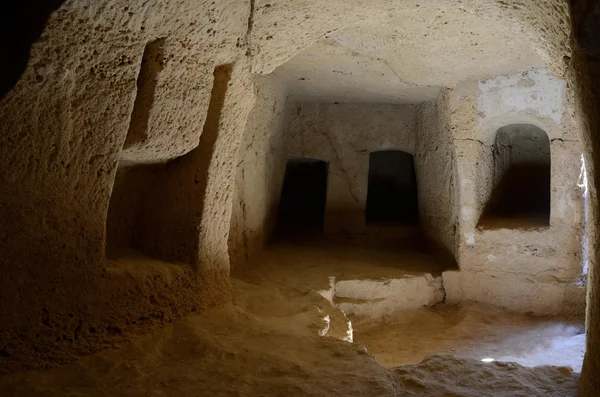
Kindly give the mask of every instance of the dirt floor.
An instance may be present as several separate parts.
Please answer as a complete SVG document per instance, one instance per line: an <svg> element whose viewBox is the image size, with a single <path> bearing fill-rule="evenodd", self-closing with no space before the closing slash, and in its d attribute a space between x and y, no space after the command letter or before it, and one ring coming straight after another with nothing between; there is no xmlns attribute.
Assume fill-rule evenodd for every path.
<svg viewBox="0 0 600 397"><path fill-rule="evenodd" d="M532 317L506 311L495 306L469 302L456 307L442 304L429 308L400 312L379 321L366 318L349 316L353 325L355 343L365 345L381 364L390 367L421 362L427 356L435 354L449 354L479 360L492 358L496 361L514 362L530 367L543 365L568 366L577 372L581 371L585 345L584 325L582 321L573 319Z"/></svg>
<svg viewBox="0 0 600 397"><path fill-rule="evenodd" d="M363 316L348 314L341 319L335 309L329 309L331 326L327 335L346 335L346 321L350 321L354 342L363 345L383 365L389 367L418 363L429 355L448 354L479 360L492 358L496 361L516 362L529 367L544 365L567 366L580 373L585 349L585 327L583 318L538 317L515 313L488 304L466 302L458 306L445 305L441 299L437 305L411 310L370 312ZM366 280L385 280L381 285L390 284L389 279L417 278L427 274L438 275L445 267L429 252L377 248L328 242L296 244L279 244L269 247L253 262L233 272L234 276L248 283L281 290L285 286L304 292L322 291L328 288L327 282L333 277L360 288ZM277 305L259 300L262 312L268 314L277 313ZM348 299L334 297L332 302L343 309ZM247 295L243 300L238 298L239 305L248 304ZM237 280L238 295L242 287ZM256 307L247 307L256 312ZM395 300L397 304L407 302Z"/></svg>
<svg viewBox="0 0 600 397"><path fill-rule="evenodd" d="M359 345L310 333L304 322L310 315L305 313L290 317L270 318L257 317L237 307L227 306L177 323L151 335L129 343L116 350L108 350L68 366L44 372L33 372L0 379L0 394L7 396L266 396L522 396L576 396L578 376L566 368L543 367L526 368L517 364L495 363L486 364L479 361L446 356L433 356L417 365L389 369L382 366Z"/></svg>
<svg viewBox="0 0 600 397"><path fill-rule="evenodd" d="M0 377L0 395L7 396L372 396L576 396L579 375L567 367L535 366L552 365L570 366L579 372L583 351L583 324L577 320L535 318L507 312L491 306L469 303L456 308L441 304L431 308L398 312L381 318L346 316L318 292L287 284L301 269L290 265L288 274L269 259L280 260L285 249L267 250L261 261L235 271L232 280L234 302L169 325L153 333L63 367ZM350 319L354 344L343 340L347 335ZM296 258L307 260L311 253L297 252ZM494 358L496 362L481 362L486 357ZM506 360L521 364L500 362Z"/></svg>
<svg viewBox="0 0 600 397"><path fill-rule="evenodd" d="M354 240L330 241L292 240L269 246L250 263L233 270L233 277L260 284L284 285L305 290L313 290L327 289L329 285L329 277L346 280L390 279L421 275L427 273L437 276L450 268L440 263L436 256L426 249L412 250L402 247L392 247L388 244L374 242L366 246L355 244Z"/></svg>

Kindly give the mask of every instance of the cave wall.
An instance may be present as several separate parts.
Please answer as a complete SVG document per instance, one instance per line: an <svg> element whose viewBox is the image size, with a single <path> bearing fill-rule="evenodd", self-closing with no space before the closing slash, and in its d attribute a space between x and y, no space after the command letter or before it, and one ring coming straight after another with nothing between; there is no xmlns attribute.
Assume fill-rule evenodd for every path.
<svg viewBox="0 0 600 397"><path fill-rule="evenodd" d="M429 101L418 105L418 118L415 160L419 193L419 224L426 234L450 254L455 256L457 249L457 234L459 205L456 178L457 169L452 136L452 130L449 121L449 111L446 99L450 90L444 89L439 94L435 101Z"/></svg>
<svg viewBox="0 0 600 397"><path fill-rule="evenodd" d="M314 158L328 162L329 170L324 228L326 233L364 233L367 228L365 214L368 187L369 155L372 151L392 149L404 151L414 155L416 135L416 105L404 105L301 103L292 115L289 131L287 154L288 158Z"/></svg>
<svg viewBox="0 0 600 397"><path fill-rule="evenodd" d="M581 376L580 395L585 397L597 395L600 390L600 379L597 375L600 371L600 277L598 239L598 201L597 188L600 183L600 176L597 171L600 166L600 90L600 5L597 1L583 0L575 0L571 2L573 23L573 45L574 49L566 79L569 83L568 98L574 109L574 117L582 126L585 158L588 169L590 213L593 220L589 226L589 264L586 327L586 351Z"/></svg>
<svg viewBox="0 0 600 397"><path fill-rule="evenodd" d="M211 97L214 67L224 64L236 65L225 116L224 112L220 130L234 147L241 130L235 125L237 118L245 122L244 109L253 101L252 91L245 92L250 69L239 41L246 42L250 2L232 2L214 5L210 2L148 2L143 6L109 1L92 3L67 1L50 18L42 35L32 48L28 66L13 89L0 102L0 236L2 277L0 281L0 372L26 367L43 367L67 361L194 310L199 310L229 300L228 262L183 265L140 263L136 266L106 262L105 250L107 214L117 168L128 131L138 90L136 84L146 44L164 37L161 71L157 78L152 107L148 112L146 143L137 146L137 159L171 160L197 147ZM232 197L233 177L215 172L220 192L214 194L225 207L210 209L216 214L210 230L211 249L205 254L227 259L226 237L229 220L225 205ZM229 171L226 165L234 163L230 146L216 148L223 156L212 166Z"/></svg>
<svg viewBox="0 0 600 397"><path fill-rule="evenodd" d="M498 76L487 80L466 82L454 89L448 99L451 109L453 137L459 177L460 215L457 258L461 272L445 272L444 279L448 302L455 302L467 299L485 301L507 307L514 310L539 314L582 314L585 309L585 289L576 284L581 280L583 270L582 243L584 216L582 189L577 185L581 167L581 127L571 115L571 109L566 100L564 81L556 78L547 70L538 69L517 75ZM544 130L550 139L551 163L551 207L550 226L526 229L509 226L492 230L479 228L477 224L494 188L494 144L498 128L515 123L533 124Z"/></svg>
<svg viewBox="0 0 600 397"><path fill-rule="evenodd" d="M250 114L245 128L236 166L235 192L229 236L229 253L232 267L247 260L262 249L274 230L277 218L277 211L287 162L286 149L288 127L294 107L294 102L288 100L285 88L275 76L255 76L256 103Z"/></svg>
<svg viewBox="0 0 600 397"><path fill-rule="evenodd" d="M457 197L454 193L452 160L453 155L451 134L445 119L438 112L438 103L441 99L417 105L360 104L346 103L296 103L286 95L276 74L259 78L257 103L249 119L240 153L237 173L236 196L229 240L231 263L243 262L262 248L274 230L286 161L297 158L315 158L328 162L329 172L325 224L325 232L333 234L344 233L349 234L376 233L376 227L367 227L365 213L368 190L369 156L373 151L390 149L401 150L414 155L419 195L420 221L435 240L440 241L449 252L454 253L455 249Z"/></svg>
<svg viewBox="0 0 600 397"><path fill-rule="evenodd" d="M250 73L267 74L321 37L365 18L364 1L305 0L300 11L293 2L277 0L251 8L251 1L201 2L151 1L142 3L107 0L93 3L68 0L51 16L40 38L32 47L26 69L9 93L0 100L0 266L4 272L0 282L0 369L5 372L25 367L42 367L70 360L174 318L228 300L226 246L234 183L233 170L237 152L246 117L253 103ZM589 40L594 38L594 1L573 1L581 21L576 31L583 53L571 39L569 5L565 0L524 3L515 1L420 1L401 5L383 0L376 0L369 3L369 21L380 27L386 16L401 11L413 18L415 11L424 17L454 11L475 14L484 22L501 22L506 29L518 31L526 41L532 42L553 73L566 81L567 112L574 117L589 165L591 214L594 221L598 221L596 195L598 156L600 152L597 103L591 92L595 90L597 55ZM219 205L188 206L185 213L194 215L185 230L195 230L189 241L195 249L148 250L151 256L187 258L189 263L175 265L154 259L131 263L105 261L106 218L119 159L128 159L139 163L164 161L165 172L176 169L184 188L157 181L160 199L148 199L158 205L173 203L168 188L172 187L181 201L200 196L219 201ZM588 304L588 347L582 380L582 395L594 396L600 387L596 374L600 369L600 292L594 222L592 227ZM204 149L184 160L176 160L194 151L200 142L211 97L214 68L219 65L233 65L228 98L220 123L226 142L212 136L208 152L216 154L212 163L200 155ZM137 85L146 45L163 39L160 72L155 73L152 108L140 115L143 134L123 150L139 91ZM219 180L208 178L199 193L189 189L190 173L198 163L204 171L214 168ZM474 215L488 193L484 182L482 190L469 193ZM486 150L474 150L483 171L471 180L486 178ZM553 142L552 153L575 151L568 140ZM468 251L463 227L457 229L458 249ZM456 170L461 202L466 195L462 170ZM454 155L458 165L462 151L480 144L464 142ZM164 230L171 228L169 210L162 215ZM199 221L199 213L214 215L214 221ZM206 246L204 257L192 251ZM4 65L13 61L10 55L0 61ZM567 171L573 174L574 164L565 164ZM448 128L454 132L455 125L449 120ZM202 262L215 254L206 267Z"/></svg>

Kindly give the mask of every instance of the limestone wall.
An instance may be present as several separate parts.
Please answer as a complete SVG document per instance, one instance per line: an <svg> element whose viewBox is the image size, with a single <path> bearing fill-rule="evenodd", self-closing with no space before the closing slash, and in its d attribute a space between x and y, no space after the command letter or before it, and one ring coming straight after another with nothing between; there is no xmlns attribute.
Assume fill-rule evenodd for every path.
<svg viewBox="0 0 600 397"><path fill-rule="evenodd" d="M232 265L248 260L252 255L260 251L270 237L275 226L277 212L285 171L287 157L286 152L286 142L291 114L294 110L294 103L287 100L285 89L275 76L255 77L255 83L257 93L256 103L249 116L240 150L236 169L235 192L229 237L229 252Z"/></svg>
<svg viewBox="0 0 600 397"><path fill-rule="evenodd" d="M228 208L233 190L232 168L237 137L242 135L237 121L246 122L245 108L253 101L252 91L245 88L250 69L237 39L246 40L250 1L221 3L164 1L130 4L108 1L93 2L67 1L51 16L39 40L33 45L27 68L14 87L0 102L0 254L0 345L3 353L0 372L23 367L41 367L67 361L195 310L206 308L229 299L227 250ZM156 74L152 106L147 111L146 137L130 147L137 154L128 159L163 161L191 152L199 143L211 96L216 65L234 64L229 93L224 99L226 111L218 121L218 137L213 152L217 154L209 168L217 170L206 184L207 195L214 206L205 206L203 211L211 214L210 223L198 225L208 236L194 246L206 248L196 262L180 265L152 260L107 262L105 250L107 213L121 152L128 133L138 90L137 83L146 44L164 38L159 58L160 72ZM161 187L153 192L189 205L187 192L173 196ZM187 175L190 184L196 184L193 173Z"/></svg>
<svg viewBox="0 0 600 397"><path fill-rule="evenodd" d="M444 89L439 95L437 100L420 104L418 108L418 128L415 163L419 193L420 226L430 238L437 242L450 254L455 255L457 250L458 204L458 190L456 184L456 174L457 170L452 135L452 131L449 121L449 113L446 99L449 91Z"/></svg>
<svg viewBox="0 0 600 397"><path fill-rule="evenodd" d="M329 165L325 221L325 231L329 233L337 233L341 232L358 233L365 231L366 225L365 212L368 186L369 154L378 150L395 149L414 154L416 137L416 105L329 104L325 103L303 103L298 105L292 117L289 131L288 158L314 158L326 161Z"/></svg>
<svg viewBox="0 0 600 397"><path fill-rule="evenodd" d="M304 103L296 104L284 95L275 76L260 79L259 97L247 126L238 164L235 207L230 234L230 254L234 262L242 261L261 249L273 230L287 160L297 158L316 158L328 162L329 171L325 221L325 231L329 233L363 233L367 231L365 212L368 189L369 155L374 151L392 149L401 150L414 155L419 195L420 221L432 237L441 242L450 253L455 252L456 211L458 207L455 201L451 133L438 111L438 101L415 105L388 105L340 103Z"/></svg>
<svg viewBox="0 0 600 397"><path fill-rule="evenodd" d="M590 211L593 222L589 226L589 265L586 326L587 330L586 351L582 372L580 395L587 397L596 395L600 389L600 380L597 375L600 370L600 277L598 241L598 204L597 187L600 182L598 170L600 166L600 114L599 110L600 86L600 75L598 65L598 55L600 51L600 26L599 21L600 9L597 2L585 0L572 1L573 29L574 51L567 77L571 89L567 93L568 102L572 105L574 119L581 125L582 135L589 175L589 193Z"/></svg>
<svg viewBox="0 0 600 397"><path fill-rule="evenodd" d="M523 74L502 76L478 82L467 82L455 88L449 98L459 179L460 211L458 258L460 273L446 273L445 283L448 301L468 299L483 300L521 311L531 311L537 314L583 313L585 289L573 285L581 279L583 266L582 249L582 233L584 222L582 191L577 184L581 168L581 147L578 131L566 105L564 82L555 78L547 70L533 70ZM546 131L551 143L551 205L550 226L526 230L507 227L496 230L484 230L476 226L496 182L494 164L494 144L496 131L503 126L516 123L532 124Z"/></svg>
<svg viewBox="0 0 600 397"><path fill-rule="evenodd" d="M384 86L401 80L401 86L437 84L452 87L437 100L443 128L422 130L452 132L455 171L439 174L439 184L462 204L439 219L433 215L442 204L441 194L421 208L429 229L456 251L464 277L450 295L496 301L511 285L508 301L524 305L537 295L559 297L541 312L569 304L571 297L563 285L575 279L580 261L573 253L577 246L581 212L576 183L581 135L592 181L598 182L592 165L597 165L597 109L585 83L586 65L580 53L571 50L569 3L565 0L534 2L473 0L401 2L349 0L307 0L299 7L293 1L154 1L139 2L67 0L51 17L31 51L26 67L13 88L0 101L0 323L0 371L65 362L172 319L228 300L228 237L232 206L238 220L241 201L233 199L240 144L254 100L252 73L266 75L287 60L329 36L333 54L340 44L351 42L345 59L366 69L375 60ZM564 173L564 180L552 180L551 228L522 235L478 232L475 224L492 190L490 151L494 131L509 121L537 124L551 137L552 174ZM594 395L598 368L599 302L596 246L592 246L588 319L590 333L584 378L586 395ZM368 156L351 147L349 158L359 166L344 177L341 160L332 184L341 192L336 204L354 213L352 228L360 226L360 205L366 190L353 183L364 178ZM478 81L460 82L472 73L485 75L501 73L495 62L482 68L480 60L510 59L505 69L521 69L520 55L537 53L557 78L542 71ZM270 202L249 219L250 231L233 228L232 241L252 240L259 246L274 207L276 184L271 185ZM341 116L370 132L375 122L361 108L335 113L333 104L306 109L331 118ZM419 125L416 106L380 115L414 132ZM107 232L125 247L137 249L136 257L106 261ZM397 134L410 149L428 162L429 149L407 135ZM335 163L335 133L316 136ZM155 168L137 168L147 181L127 182L127 167L146 167L149 163ZM380 52L399 41L411 46L386 59ZM229 70L214 94L214 71ZM499 270L495 278L481 278L483 265ZM428 36L462 44L451 51ZM406 60L426 50L435 52L416 64ZM597 220L596 190L591 185L592 219ZM327 76L348 75L354 70L333 68ZM531 283L537 276L546 290L536 294ZM507 256L503 264L488 256L497 250ZM387 143L369 138L364 151ZM449 151L447 138L440 135L438 150ZM111 231L110 205L115 211L118 227ZM501 51L496 51L496 34L506 37ZM277 169L280 156L261 162ZM277 109L281 108L281 95L257 93L277 99ZM521 267L525 252L534 264ZM553 248L556 260L541 260ZM264 149L257 140L257 165ZM378 90L352 92L372 97ZM428 115L433 109L421 107L418 114ZM449 277L445 277L446 291L452 291ZM428 198L434 188L422 185ZM138 214L124 221L119 214ZM364 88L370 78L357 78ZM460 67L440 68L458 61ZM138 241L128 237L135 228ZM120 160L123 174L116 178ZM579 311L579 297L572 304ZM8 55L0 63L13 62ZM515 95L522 101L506 101ZM217 110L208 113L212 101Z"/></svg>

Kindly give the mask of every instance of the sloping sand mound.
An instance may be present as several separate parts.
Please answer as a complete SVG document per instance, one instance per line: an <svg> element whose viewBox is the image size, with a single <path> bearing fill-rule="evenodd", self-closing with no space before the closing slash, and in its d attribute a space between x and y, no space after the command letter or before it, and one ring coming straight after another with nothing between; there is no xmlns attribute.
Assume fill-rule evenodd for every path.
<svg viewBox="0 0 600 397"><path fill-rule="evenodd" d="M490 396L521 396L525 397L534 396L576 396L578 377L569 368L561 367L543 367L527 368L515 363L483 363L479 361L448 356L437 355L424 359L420 364L397 367L394 371L401 391L399 395L408 396L438 396L442 397L457 396L473 397Z"/></svg>
<svg viewBox="0 0 600 397"><path fill-rule="evenodd" d="M543 367L526 368L517 364L489 363L449 356L433 356L418 364L389 369L382 366L360 345L345 342L335 338L317 336L324 324L323 317L329 309L321 297L294 292L265 291L262 300L257 289L249 284L234 282L237 301L245 301L244 308L232 305L218 308L173 324L153 334L125 344L118 349L107 350L64 367L9 376L0 379L0 396L67 396L71 397L166 396L325 396L446 396L576 396L578 376L566 368Z"/></svg>

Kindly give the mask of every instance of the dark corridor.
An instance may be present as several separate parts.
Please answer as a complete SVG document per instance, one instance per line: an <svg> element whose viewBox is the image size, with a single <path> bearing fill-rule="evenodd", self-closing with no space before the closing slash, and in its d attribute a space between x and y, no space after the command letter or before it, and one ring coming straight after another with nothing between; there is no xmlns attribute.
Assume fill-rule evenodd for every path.
<svg viewBox="0 0 600 397"><path fill-rule="evenodd" d="M366 209L366 223L378 223L389 222L409 225L418 223L418 199L417 184L413 156L408 153L398 150L377 151L370 154L368 190Z"/></svg>
<svg viewBox="0 0 600 397"><path fill-rule="evenodd" d="M295 234L299 232L317 232L323 230L326 197L328 164L324 161L313 159L297 159L288 161L286 170L279 208L277 228L277 234Z"/></svg>

